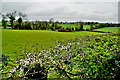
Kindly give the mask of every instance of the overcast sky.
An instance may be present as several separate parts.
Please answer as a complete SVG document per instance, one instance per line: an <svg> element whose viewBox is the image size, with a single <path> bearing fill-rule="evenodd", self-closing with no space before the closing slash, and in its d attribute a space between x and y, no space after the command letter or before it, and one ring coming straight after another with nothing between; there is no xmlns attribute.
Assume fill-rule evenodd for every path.
<svg viewBox="0 0 120 80"><path fill-rule="evenodd" d="M28 20L49 20L50 18L54 18L55 20L62 21L90 21L107 22L118 22L118 1L120 0L90 0L92 1L84 0L62 0L58 1L54 0L2 0L2 13L4 13L11 12L15 10L17 11L21 11L22 13L26 13L27 15Z"/></svg>

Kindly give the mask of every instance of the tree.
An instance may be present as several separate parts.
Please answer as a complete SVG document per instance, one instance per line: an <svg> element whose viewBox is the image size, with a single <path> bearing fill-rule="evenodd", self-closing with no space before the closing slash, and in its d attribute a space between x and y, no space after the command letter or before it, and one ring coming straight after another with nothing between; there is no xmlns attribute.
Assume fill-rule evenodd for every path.
<svg viewBox="0 0 120 80"><path fill-rule="evenodd" d="M49 21L50 23L50 24L54 22L54 19L52 18L51 17Z"/></svg>
<svg viewBox="0 0 120 80"><path fill-rule="evenodd" d="M83 30L83 23L81 23L80 26L80 30Z"/></svg>
<svg viewBox="0 0 120 80"><path fill-rule="evenodd" d="M21 29L22 18L20 17L18 20L19 25L19 29Z"/></svg>
<svg viewBox="0 0 120 80"><path fill-rule="evenodd" d="M27 15L22 13L23 12L19 12L18 14L19 18L18 21L19 25L19 29L21 29L21 24L24 18L26 18Z"/></svg>
<svg viewBox="0 0 120 80"><path fill-rule="evenodd" d="M19 24L23 23L22 22L22 20L21 16L18 20Z"/></svg>
<svg viewBox="0 0 120 80"><path fill-rule="evenodd" d="M15 11L11 13L7 13L6 16L10 19L11 27L13 28L14 23L13 25L13 23L15 19L17 12L18 11Z"/></svg>
<svg viewBox="0 0 120 80"><path fill-rule="evenodd" d="M23 19L26 18L27 15L20 12L18 14L17 11L12 11L14 12L8 13L5 15L10 19L11 27L13 28L14 23L13 25L13 23L15 19L15 17L19 16L17 17L19 17L18 21L21 26L21 24Z"/></svg>
<svg viewBox="0 0 120 80"><path fill-rule="evenodd" d="M2 25L4 28L5 30L7 25L8 20L7 22L5 15L2 15Z"/></svg>
<svg viewBox="0 0 120 80"><path fill-rule="evenodd" d="M23 19L25 19L27 15L20 12L18 13L19 19L18 20L19 24L21 24Z"/></svg>
<svg viewBox="0 0 120 80"><path fill-rule="evenodd" d="M90 25L90 30L93 30L93 24Z"/></svg>

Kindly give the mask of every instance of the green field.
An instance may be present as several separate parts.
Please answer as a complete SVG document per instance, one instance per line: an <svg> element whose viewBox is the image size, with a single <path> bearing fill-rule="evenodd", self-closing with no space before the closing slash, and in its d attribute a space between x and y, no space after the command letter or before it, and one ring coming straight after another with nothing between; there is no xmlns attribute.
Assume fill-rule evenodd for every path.
<svg viewBox="0 0 120 80"><path fill-rule="evenodd" d="M1 21L0 23L0 27L2 25Z"/></svg>
<svg viewBox="0 0 120 80"><path fill-rule="evenodd" d="M38 46L43 47L41 48L46 49L50 48L50 46L54 46L54 43L56 39L58 42L59 38L62 39L75 39L75 36L79 35L83 35L83 36L85 35L98 34L100 33L90 32L85 31L75 32L65 32L67 33L61 32L50 31L42 30L15 30L3 29L2 32L2 50L3 54L9 55L12 58L14 58L21 53L22 53L23 49L24 51L24 45L25 47L26 43L28 43L27 48L28 51L31 47L33 45L37 43L38 43Z"/></svg>
<svg viewBox="0 0 120 80"><path fill-rule="evenodd" d="M74 29L76 25L74 24L60 24L61 26L65 28L68 27L74 27ZM83 25L83 29L89 28L91 26L89 25Z"/></svg>
<svg viewBox="0 0 120 80"><path fill-rule="evenodd" d="M39 48L40 50L43 49L48 49L53 46L54 46L55 39L57 42L60 39L73 39L76 37L74 36L81 35L86 35L97 34L99 33L91 32L84 31L76 32L60 32L54 31L38 30L16 30L6 29L2 29L2 50L3 54L9 55L12 59L13 58L19 54L22 53L23 49L24 51L24 47L27 43L27 50L30 50L31 46L38 43L38 46L43 48ZM118 27L106 27L104 28L95 29L93 30L102 31L117 32L118 32ZM90 26L86 25L83 27L86 28ZM68 24L62 24L67 27ZM73 24L70 25L74 26Z"/></svg>
<svg viewBox="0 0 120 80"><path fill-rule="evenodd" d="M4 54L10 58L11 60L16 61L16 57L24 53L23 51L25 50L25 46L27 43L27 48L26 46L27 52L31 49L31 47L34 45L38 43L37 47L39 52L44 49L46 50L49 49L52 51L50 48L50 47L54 47L56 45L55 42L58 41L63 41L67 43L68 39L71 43L75 43L79 42L81 44L73 44L72 48L68 49L68 51L67 53L65 49L61 51L60 54L56 53L54 54L53 59L54 59L58 58L56 56L61 56L64 58L68 53L72 51L71 57L72 56L77 53L78 53L79 49L81 52L82 50L85 55L84 57L80 56L76 56L75 58L71 59L74 62L79 59L81 61L89 59L90 61L94 60L93 61L97 59L93 57L96 56L98 60L97 61L102 62L99 64L103 64L102 60L106 57L105 62L110 57L116 55L117 52L115 52L114 47L117 51L118 50L118 46L117 42L118 37L116 36L112 36L105 33L92 32L88 31L67 32L62 32L46 30L15 30L7 28L8 29L6 29L0 28L1 29L2 29L2 54ZM116 27L106 27L108 28L104 28L94 29L97 30L102 31L117 32L118 30L118 28ZM87 62L81 62L81 64L78 60L78 64L81 65L85 65L85 63L88 63L86 64L90 65L92 64L97 69L101 68L102 66L102 65L98 67L98 64L93 62L88 62L91 63L90 64ZM58 77L56 72L54 71L52 71L49 75L48 73L48 78L56 78ZM80 67L74 65L73 72L70 73L74 73L75 74L77 70L78 71ZM100 49L102 53L104 55L99 58L99 51ZM91 70L88 69L91 69L87 66L86 71L90 70L89 71L88 74L91 74ZM2 73L6 73L8 69L7 67L4 67L4 72ZM89 26L90 25L85 25L84 28L88 28ZM3 75L4 78L6 78L9 76L7 75ZM8 60L9 64L16 65L9 61ZM111 44L112 46L110 50L108 48ZM32 52L36 50L33 47ZM69 71L69 68L67 67L66 70L67 71ZM60 42L61 46L63 45L62 42ZM63 66L65 69L66 64ZM84 66L80 66L82 67L83 70L84 68ZM54 49L52 50L56 50L56 48L52 48ZM60 51L59 48L58 46L58 50ZM56 63L57 65L57 61L55 60L56 61L55 65ZM72 65L67 65L67 66L71 66ZM67 24L65 24L66 26L67 28ZM66 46L64 43L64 47ZM113 50L112 52L111 50L112 48ZM67 56L67 58L69 57L71 56ZM100 72L98 71L96 70L96 72ZM47 59L43 60L46 61L46 60ZM112 45L113 44L114 44L116 45ZM55 52L50 52L53 53ZM73 60L76 59L75 61ZM73 24L72 26L74 26ZM104 74L103 72L102 74ZM99 75L98 73L97 75ZM49 60L48 61L49 63ZM9 68L9 65L8 66ZM71 77L72 79L72 76Z"/></svg>
<svg viewBox="0 0 120 80"><path fill-rule="evenodd" d="M96 29L93 30L100 31L111 32L115 32L118 33L120 27L106 27L102 28Z"/></svg>
<svg viewBox="0 0 120 80"><path fill-rule="evenodd" d="M49 52L47 55L48 59L44 57L46 56L42 55L48 53L46 52L40 52L42 58L39 59L44 59L44 61L45 61L43 65L44 65L47 67L49 67L49 65L47 66L47 63L51 60L52 63L50 65L57 64L58 64L59 60L64 61L64 62L62 65L60 63L60 68L62 67L67 71L71 73L75 74L82 71L85 75L86 72L91 76L91 75L95 75L91 77L94 78L97 76L101 75L100 71L103 72L99 69L101 69L102 66L104 71L105 70L106 70L105 73L104 72L102 74L108 74L109 70L105 67L104 69L105 62L103 61L106 61L110 59L117 54L119 45L117 44L118 42L118 37L116 36L112 36L112 34L106 34L86 31L70 32L59 32L55 31L39 30L15 30L3 29L2 32L2 48L3 54L5 54L9 56L11 60L16 61L16 57L20 55L24 49L25 44L28 42L27 49L30 49L32 45L38 43L39 50L44 49L49 49L51 50L52 55L49 56ZM50 73L49 73L47 77L50 78L56 78L60 76L56 74L58 73L55 70ZM53 48L50 49L50 46L51 44L52 48L55 44L55 40L58 41L64 40L67 43L63 44L65 42L59 42L57 47ZM2 73L6 73L10 66L9 65L6 67L4 67L4 72ZM71 62L70 64L65 63L65 61L68 59L68 57ZM13 65L18 65L9 61L8 60L8 64ZM92 74L92 70L94 66L94 72L96 72L96 75ZM3 75L4 78L8 78L8 73L7 75ZM67 49L65 48L69 46L73 46ZM65 47L62 49L62 51L60 46L61 46ZM68 44L68 40L69 40L71 44ZM70 70L72 66L72 68L74 70L70 71ZM32 59L34 63L34 56ZM108 45L110 48L112 49L108 49ZM75 77L71 76L69 77L73 78ZM54 52L54 50L57 51L59 52ZM52 57L52 59L50 58L48 57ZM33 53L36 54L36 53L37 52ZM69 53L70 55L67 54ZM40 55L35 55L38 56ZM17 64L20 65L22 64ZM100 66L95 66L98 65ZM67 67L70 66L71 66L71 67ZM28 53L27 55L29 55ZM84 71L85 69L86 71ZM60 39L62 40L59 40ZM40 48L41 47L43 48ZM27 65L27 62L26 63ZM73 63L74 62L76 63ZM32 63L31 64L32 66ZM77 66L78 65L80 66ZM91 66L93 67L90 67ZM51 68L52 70L52 67ZM98 73L100 74L97 74ZM81 78L82 80L82 77Z"/></svg>

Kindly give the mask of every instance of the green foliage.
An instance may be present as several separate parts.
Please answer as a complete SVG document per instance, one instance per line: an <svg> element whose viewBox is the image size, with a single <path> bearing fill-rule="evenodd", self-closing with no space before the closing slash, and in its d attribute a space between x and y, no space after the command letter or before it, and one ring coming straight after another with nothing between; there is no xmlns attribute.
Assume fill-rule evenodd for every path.
<svg viewBox="0 0 120 80"><path fill-rule="evenodd" d="M2 25L4 28L5 30L7 26L7 24L8 20L7 22L5 15L2 15Z"/></svg>
<svg viewBox="0 0 120 80"><path fill-rule="evenodd" d="M80 26L80 30L83 30L83 23L81 23Z"/></svg>
<svg viewBox="0 0 120 80"><path fill-rule="evenodd" d="M17 20L14 18L19 17L18 21L20 25L22 22L22 18L25 18L26 16L26 14L22 14L21 12L17 13L17 11L13 11L13 12L8 13L7 12L6 17L10 19L10 22L12 29L14 25L14 21Z"/></svg>
<svg viewBox="0 0 120 80"><path fill-rule="evenodd" d="M46 72L50 73L53 71L57 72L56 73L56 77L54 78L66 78L71 79L76 77L78 80L83 79L93 79L95 78L99 80L108 79L118 79L120 74L119 71L120 73L119 65L120 67L120 56L119 52L120 52L119 48L120 46L116 44L119 42L118 39L117 35L113 34L104 34L100 35L89 35L83 36L79 35L73 40L68 40L64 41L60 40L56 42L56 46L51 48L47 50L41 50L40 52L36 51L39 50L36 48L35 52L29 52L27 53L25 52L24 58L20 60L18 60L18 62L17 66L22 65L20 66L21 70L20 74L22 74L22 77L35 78L35 75L40 71L39 75L42 75L43 72L45 76L48 73ZM11 72L15 74L14 75L17 73L19 73L19 71L14 71L16 72ZM37 66L40 62L40 67L38 68ZM26 73L21 71L27 71L26 75L23 75ZM15 67L11 70L15 70L17 68ZM29 73L33 74L33 76L31 75L29 75ZM31 62L29 62L29 59L31 59ZM42 76L39 76L39 78L42 78ZM40 69L39 68L41 68L43 69L43 71ZM30 76L25 76L28 75ZM34 64L35 63L37 64Z"/></svg>
<svg viewBox="0 0 120 80"><path fill-rule="evenodd" d="M75 27L75 31L80 31L80 27Z"/></svg>
<svg viewBox="0 0 120 80"><path fill-rule="evenodd" d="M16 15L17 12L15 10L14 12L8 13L6 15L10 20L10 21L12 28L14 24L13 23L15 19Z"/></svg>
<svg viewBox="0 0 120 80"><path fill-rule="evenodd" d="M25 23L24 28L27 30L32 29L31 26L31 24L29 23Z"/></svg>
<svg viewBox="0 0 120 80"><path fill-rule="evenodd" d="M19 29L20 25L21 24L15 24L14 27L14 29Z"/></svg>
<svg viewBox="0 0 120 80"><path fill-rule="evenodd" d="M90 30L93 30L93 25L91 23L90 28Z"/></svg>
<svg viewBox="0 0 120 80"><path fill-rule="evenodd" d="M21 16L18 20L19 24L23 23L22 22L22 20Z"/></svg>
<svg viewBox="0 0 120 80"><path fill-rule="evenodd" d="M4 28L5 30L7 26L7 20L3 19L2 20L2 25Z"/></svg>
<svg viewBox="0 0 120 80"><path fill-rule="evenodd" d="M69 30L71 32L72 31L72 27L66 27L66 30Z"/></svg>
<svg viewBox="0 0 120 80"><path fill-rule="evenodd" d="M87 28L86 31L90 31L90 28Z"/></svg>
<svg viewBox="0 0 120 80"><path fill-rule="evenodd" d="M61 27L61 28L57 30L60 32L69 32L69 30L67 30L63 27Z"/></svg>

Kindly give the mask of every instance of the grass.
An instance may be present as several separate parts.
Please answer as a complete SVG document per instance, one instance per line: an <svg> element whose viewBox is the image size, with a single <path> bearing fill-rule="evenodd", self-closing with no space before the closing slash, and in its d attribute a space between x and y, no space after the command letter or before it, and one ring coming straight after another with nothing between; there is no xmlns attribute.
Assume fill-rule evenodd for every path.
<svg viewBox="0 0 120 80"><path fill-rule="evenodd" d="M59 24L65 28L68 27L74 27L74 29L76 25L74 24ZM83 29L85 29L91 26L89 25L82 25L84 26Z"/></svg>
<svg viewBox="0 0 120 80"><path fill-rule="evenodd" d="M62 44L65 42L59 42L59 45L54 48L50 49L51 51L49 52L53 55L45 54L48 52L41 52L41 56L37 54L36 56L43 59L41 60L44 61L42 65L46 65L44 66L49 67L54 64L59 64L59 62L64 62L62 65L60 64L60 68L62 68L62 66L63 65L64 70L71 73L76 74L77 74L79 70L79 73L83 72L82 73L87 75L87 74L92 78L96 78L96 76L100 76L105 74L109 74L110 70L111 72L112 66L111 69L104 67L105 63L105 61L108 61L112 57L117 54L119 46L117 43L118 43L118 38L117 36L107 35L101 35L91 36L92 32L87 32L82 31L83 32L78 32L74 33L74 36L79 35L83 35L81 36L77 36L75 40L75 41L70 40L70 43L76 43L74 44ZM58 32L48 31L32 30L34 31L29 30L25 30L26 34L34 33L36 35L35 31L36 33L40 32L43 36L44 33L44 40L42 37L42 40L46 41L45 37L46 39L45 33L49 33L50 34L54 33L58 36L56 37L61 37L60 36L61 35L63 39L65 34L73 36L71 32L60 33ZM59 77L58 72L52 71L48 76L48 78L57 78ZM20 32L24 33L24 31L20 30L10 30L16 32ZM9 66L5 67L4 73L8 73L7 72ZM72 63L70 63L69 64L64 61L68 60ZM35 60L32 54L31 61L33 60L33 61ZM65 39L73 39L73 37L68 36L70 37ZM11 63L13 62L9 62L8 60L8 63L13 65L15 65ZM30 62L32 64L28 66L30 67L34 64L31 62ZM75 77L68 75L72 78L76 78ZM60 46L63 46L62 51ZM71 72L70 66L72 67L72 71ZM43 54L47 55L46 58ZM48 64L49 62L53 62L49 64ZM49 38L53 36L49 35L50 36ZM19 64L22 66L24 66L24 64L23 65ZM26 62L24 63L26 64L28 63ZM73 63L74 61L76 64ZM58 40L58 38L55 39ZM52 68L53 67L49 68L52 69ZM7 75L3 76L6 77L6 76ZM81 76L85 77L82 75L81 75ZM27 37L28 39L28 34ZM68 47L69 46L70 46L72 47ZM67 46L68 48L66 49ZM107 48L109 47L110 49ZM101 69L102 66L102 71ZM86 34L84 33L86 32ZM32 38L31 40L33 40ZM69 56L68 54L69 52ZM82 56L81 54L82 52ZM57 69L56 67L55 69ZM94 74L93 72L94 70ZM37 61L36 62L37 64ZM98 65L100 66L97 66ZM59 36L58 35L59 34Z"/></svg>
<svg viewBox="0 0 120 80"><path fill-rule="evenodd" d="M74 27L75 29L75 24L59 24L65 28L68 27Z"/></svg>
<svg viewBox="0 0 120 80"><path fill-rule="evenodd" d="M12 60L15 60L17 56L18 56L22 53L24 52L22 52L24 49L24 45L25 47L26 43L28 43L27 46L27 51L28 49L29 51L32 46L33 45L37 43L38 43L39 48L40 46L39 50L44 49L49 49L49 48L54 46L55 44L55 40L58 41L60 40L58 39L65 40L70 40L70 39L74 40L76 38L74 37L80 35L84 37L82 38L87 38L83 36L88 35L90 36L91 35L103 34L104 33L99 33L86 31L72 32L59 32L55 31L41 30L18 30L6 29L2 29L2 53L9 56ZM52 72L49 76L52 74L53 77L55 77L55 72ZM85 45L84 43L83 45L85 46ZM93 43L95 42L90 42ZM89 44L86 44L86 46L87 45ZM87 54L86 51L85 53ZM6 71L8 70L3 70ZM88 27L87 25L86 27ZM85 49L87 49L86 47ZM62 54L63 56L63 53Z"/></svg>
<svg viewBox="0 0 120 80"><path fill-rule="evenodd" d="M31 46L37 43L38 43L38 46L43 47L39 49L41 50L42 49L48 49L53 46L55 45L55 40L57 40L58 42L59 38L62 39L73 39L76 37L74 36L80 35L84 35L82 36L87 35L98 34L100 33L90 32L85 31L75 32L58 32L54 31L38 30L15 30L3 29L2 32L2 53L7 55L14 59L20 54L24 52L22 52L24 49L24 45L25 47L26 43L28 43L27 48L27 50L30 50Z"/></svg>
<svg viewBox="0 0 120 80"><path fill-rule="evenodd" d="M91 26L89 25L84 25L83 29L89 28Z"/></svg>
<svg viewBox="0 0 120 80"><path fill-rule="evenodd" d="M0 23L0 27L2 25L1 21Z"/></svg>
<svg viewBox="0 0 120 80"><path fill-rule="evenodd" d="M110 32L114 32L118 33L120 27L102 27L104 28L95 29L93 30L100 31Z"/></svg>

